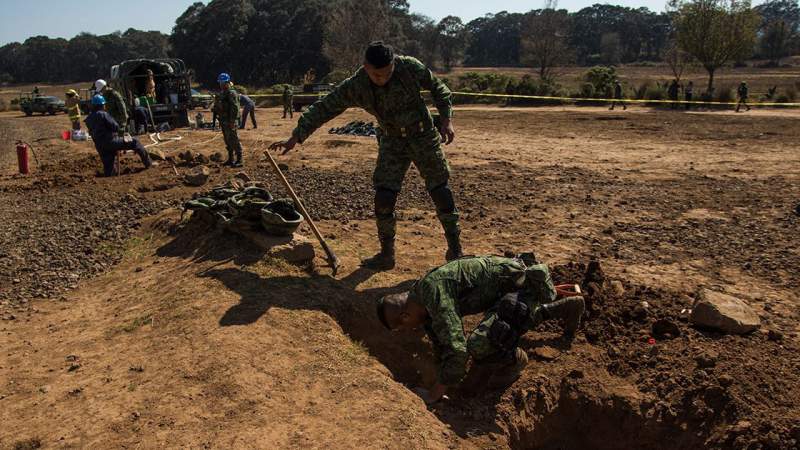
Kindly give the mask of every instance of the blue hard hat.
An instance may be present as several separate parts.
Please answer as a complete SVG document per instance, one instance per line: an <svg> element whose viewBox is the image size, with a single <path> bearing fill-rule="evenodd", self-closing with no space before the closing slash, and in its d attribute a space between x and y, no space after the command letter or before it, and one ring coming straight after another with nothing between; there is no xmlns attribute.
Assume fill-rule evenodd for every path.
<svg viewBox="0 0 800 450"><path fill-rule="evenodd" d="M219 83L230 82L231 78L229 74L227 73L222 73L218 76L218 80L217 80Z"/></svg>
<svg viewBox="0 0 800 450"><path fill-rule="evenodd" d="M104 105L107 103L103 95L97 94L92 97L91 104L94 105Z"/></svg>

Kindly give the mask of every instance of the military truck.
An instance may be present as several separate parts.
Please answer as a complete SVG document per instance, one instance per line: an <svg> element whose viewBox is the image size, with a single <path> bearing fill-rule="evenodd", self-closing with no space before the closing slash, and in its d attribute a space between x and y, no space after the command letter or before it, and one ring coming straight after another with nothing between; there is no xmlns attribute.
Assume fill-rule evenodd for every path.
<svg viewBox="0 0 800 450"><path fill-rule="evenodd" d="M34 112L44 114L54 115L61 112L65 112L65 102L57 97L49 96L36 95L28 93L20 93L19 103L20 109L28 116L32 116Z"/></svg>
<svg viewBox="0 0 800 450"><path fill-rule="evenodd" d="M171 128L187 127L189 123L188 111L190 107L192 98L190 73L181 59L137 59L124 61L111 67L110 77L107 81L109 85L121 94L127 105L131 122L135 120L137 109L145 113L148 120L158 126L167 122ZM155 98L146 97L146 83L148 79L147 70L152 70L156 89L156 94ZM93 86L86 94L83 107L88 107L88 100L95 94Z"/></svg>
<svg viewBox="0 0 800 450"><path fill-rule="evenodd" d="M302 111L303 108L311 105L328 93L334 88L334 84L322 83L309 83L303 85L302 90L299 94L296 89L292 100L292 104L294 111L298 112Z"/></svg>

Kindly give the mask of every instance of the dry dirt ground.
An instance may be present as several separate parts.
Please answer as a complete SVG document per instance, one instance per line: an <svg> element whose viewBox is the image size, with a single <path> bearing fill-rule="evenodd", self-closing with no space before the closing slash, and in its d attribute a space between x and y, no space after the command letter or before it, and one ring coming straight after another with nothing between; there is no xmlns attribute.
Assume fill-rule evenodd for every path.
<svg viewBox="0 0 800 450"><path fill-rule="evenodd" d="M800 443L800 362L799 346L800 218L793 211L800 198L800 111L704 112L687 113L639 108L612 112L602 108L516 108L462 107L456 113L457 142L446 149L453 169L452 182L463 219L465 248L470 254L531 250L552 266L557 282L583 282L585 263L597 258L605 271L605 287L591 297L586 321L572 347L560 343L556 325L530 331L521 344L533 361L518 382L504 391L451 392L448 400L427 409L409 388L432 382L435 364L423 337L385 332L374 316L373 301L381 294L399 291L444 259L444 241L418 173L410 171L401 198L397 269L380 274L358 268L358 260L376 251L370 179L376 153L374 139L319 134L280 161L345 266L334 278L320 257L312 267L297 267L265 257L242 240L183 222L176 207L202 189L184 186L169 163L144 172L132 156L125 157L123 177L96 178L99 162L90 143L69 143L56 138L68 123L64 116L24 118L18 113L0 113L0 397L0 448L158 447L205 448L681 448L796 448ZM762 331L736 338L690 327L685 312L702 286L737 295L754 307L763 320ZM246 172L279 193L281 189L261 156L262 143L288 136L294 124L274 109L259 109L260 128L240 133L246 149ZM188 149L208 155L222 149L222 138L211 131L183 131L181 141L160 146L169 156ZM14 140L23 139L33 144L39 163L30 177L15 176ZM211 164L211 185L228 181L237 172ZM369 118L361 111L348 111L329 126ZM678 336L658 332L665 322L677 330Z"/></svg>

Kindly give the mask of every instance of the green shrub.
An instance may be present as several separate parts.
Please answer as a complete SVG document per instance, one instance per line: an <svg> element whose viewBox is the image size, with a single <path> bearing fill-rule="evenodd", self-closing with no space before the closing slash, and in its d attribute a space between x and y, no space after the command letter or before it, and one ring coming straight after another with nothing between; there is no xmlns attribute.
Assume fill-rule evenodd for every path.
<svg viewBox="0 0 800 450"><path fill-rule="evenodd" d="M604 66L594 66L585 72L583 76L584 81L593 85L595 97L609 97L613 91L613 87L617 77L616 71L614 67Z"/></svg>
<svg viewBox="0 0 800 450"><path fill-rule="evenodd" d="M591 82L586 82L581 84L577 97L588 98L594 98L595 94L595 87Z"/></svg>
<svg viewBox="0 0 800 450"><path fill-rule="evenodd" d="M787 98L788 102L792 103L796 101L798 97L798 91L795 87L791 87L787 89L785 96Z"/></svg>
<svg viewBox="0 0 800 450"><path fill-rule="evenodd" d="M656 85L648 85L645 89L641 98L647 100L664 100L668 98L666 90L664 87Z"/></svg>

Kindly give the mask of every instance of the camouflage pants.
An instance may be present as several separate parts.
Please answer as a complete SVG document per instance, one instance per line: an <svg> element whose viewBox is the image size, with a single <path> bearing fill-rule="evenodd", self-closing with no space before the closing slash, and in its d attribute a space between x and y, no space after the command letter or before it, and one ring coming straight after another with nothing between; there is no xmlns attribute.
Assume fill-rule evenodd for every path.
<svg viewBox="0 0 800 450"><path fill-rule="evenodd" d="M284 104L283 109L283 118L286 118L288 112L289 117L292 118L293 116L293 108L291 104L291 103L287 104Z"/></svg>
<svg viewBox="0 0 800 450"><path fill-rule="evenodd" d="M228 159L232 160L235 153L236 160L242 160L242 147L238 137L236 123L225 123L221 121L220 123L228 155Z"/></svg>
<svg viewBox="0 0 800 450"><path fill-rule="evenodd" d="M555 288L546 265L534 265L525 269L525 279L523 287L518 293L518 299L527 305L530 313L523 330L519 330L521 335L539 325L545 319L540 308L543 304L552 302L556 297ZM499 362L509 355L489 338L489 331L496 320L500 320L497 310L497 305L486 313L483 319L468 337L467 342L467 349L470 355L476 363L490 363Z"/></svg>
<svg viewBox="0 0 800 450"><path fill-rule="evenodd" d="M406 174L412 162L419 171L429 192L441 186L446 185L449 179L450 171L449 165L441 148L441 138L437 130L430 130L418 135L404 138L398 137L382 136L379 140L379 150L376 167L373 176L373 184L376 190L387 190L399 194ZM376 217L378 234L381 239L394 237L396 232L396 215L393 210L391 214ZM454 209L451 213L437 214L446 234L458 234L459 230L458 225L459 218L458 211Z"/></svg>

